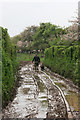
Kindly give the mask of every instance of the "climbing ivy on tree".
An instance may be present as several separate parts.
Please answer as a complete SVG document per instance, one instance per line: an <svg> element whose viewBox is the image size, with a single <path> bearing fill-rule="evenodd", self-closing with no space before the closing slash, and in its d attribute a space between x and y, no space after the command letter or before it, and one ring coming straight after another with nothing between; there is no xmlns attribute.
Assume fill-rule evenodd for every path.
<svg viewBox="0 0 80 120"><path fill-rule="evenodd" d="M68 46L70 47L62 46L53 46L49 48L48 47L45 51L45 55L44 64L48 67L52 69L52 71L56 72L63 76L65 76L65 77L70 79L73 80L74 83L79 85L80 87L80 66L79 68L80 64L80 46L76 45L72 46Z"/></svg>
<svg viewBox="0 0 80 120"><path fill-rule="evenodd" d="M15 78L14 77L16 69L17 64L16 57L16 46L14 46L11 42L10 37L6 28L5 29L1 27L2 33L2 96L3 100L2 98L3 108L6 104L7 106L7 104L10 99L10 95L12 90L14 86Z"/></svg>

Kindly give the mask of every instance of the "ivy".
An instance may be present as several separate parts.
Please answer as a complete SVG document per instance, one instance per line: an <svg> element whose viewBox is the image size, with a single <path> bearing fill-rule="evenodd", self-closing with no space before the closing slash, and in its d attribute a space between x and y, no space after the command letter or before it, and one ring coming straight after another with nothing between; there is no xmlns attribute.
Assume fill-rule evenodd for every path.
<svg viewBox="0 0 80 120"><path fill-rule="evenodd" d="M53 46L45 50L45 55L44 64L49 67L55 72L59 73L61 75L67 77L65 78L69 78L72 79L75 84L79 84L80 78L80 54L79 56L80 52L80 46L76 45L72 46L68 46L70 47L62 46Z"/></svg>
<svg viewBox="0 0 80 120"><path fill-rule="evenodd" d="M8 30L1 27L2 31L2 99L3 97L2 101L3 107L7 104L8 104L8 102L10 99L10 94L14 86L15 78L14 77L16 70L17 63L16 56L16 48L11 42L9 35L7 31Z"/></svg>

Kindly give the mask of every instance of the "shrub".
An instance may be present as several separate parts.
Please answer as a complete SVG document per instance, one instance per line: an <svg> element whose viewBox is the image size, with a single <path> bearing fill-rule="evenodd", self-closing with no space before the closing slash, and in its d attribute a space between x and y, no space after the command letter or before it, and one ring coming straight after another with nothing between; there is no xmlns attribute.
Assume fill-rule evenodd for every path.
<svg viewBox="0 0 80 120"><path fill-rule="evenodd" d="M62 46L53 46L49 48L48 47L45 51L45 55L44 64L48 67L55 72L59 73L61 75L67 77L65 78L69 78L72 79L74 83L79 84L80 74L80 66L79 68L80 62L80 54L79 56L80 52L80 47L77 45L73 45L75 46L68 46L70 47Z"/></svg>

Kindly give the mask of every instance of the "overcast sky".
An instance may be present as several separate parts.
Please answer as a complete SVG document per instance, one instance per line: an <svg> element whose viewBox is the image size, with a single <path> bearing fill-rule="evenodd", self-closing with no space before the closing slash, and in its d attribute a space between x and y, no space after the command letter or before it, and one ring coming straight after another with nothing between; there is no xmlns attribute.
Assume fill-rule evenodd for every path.
<svg viewBox="0 0 80 120"><path fill-rule="evenodd" d="M78 2L80 0L0 0L0 26L6 27L7 28L9 33L11 37L18 34L24 30L27 26L35 25L39 25L42 22L51 22L53 24L59 25L63 27L64 25L65 27L70 25L72 24L67 21L74 19L72 18L77 16Z"/></svg>

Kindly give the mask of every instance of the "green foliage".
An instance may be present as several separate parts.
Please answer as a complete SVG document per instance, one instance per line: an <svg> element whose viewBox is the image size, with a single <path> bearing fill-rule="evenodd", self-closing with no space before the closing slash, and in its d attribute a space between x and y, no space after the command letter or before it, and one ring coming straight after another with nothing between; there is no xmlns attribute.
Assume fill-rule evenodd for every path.
<svg viewBox="0 0 80 120"><path fill-rule="evenodd" d="M32 60L34 56L34 54L30 54L22 53L18 53L17 57L18 61L18 62L25 61L32 61Z"/></svg>
<svg viewBox="0 0 80 120"><path fill-rule="evenodd" d="M19 53L18 52L17 57L18 62L25 61L32 61L34 56L36 55L34 54L29 54L23 53ZM43 61L44 57L42 53L39 53L38 56L40 57L40 61Z"/></svg>
<svg viewBox="0 0 80 120"><path fill-rule="evenodd" d="M7 29L1 28L2 30L2 95L3 101L2 99L3 107L7 104L10 99L10 95L13 87L14 87L15 78L14 77L17 65L16 56L16 47L13 45L12 44L10 38L8 34Z"/></svg>
<svg viewBox="0 0 80 120"><path fill-rule="evenodd" d="M16 45L18 41L21 41L21 35L17 35L12 38L11 39L12 43Z"/></svg>
<svg viewBox="0 0 80 120"><path fill-rule="evenodd" d="M16 45L17 45L17 49L21 51L22 53L25 52L30 51L31 48L30 45L31 44L33 40L33 36L34 36L38 28L37 26L30 26L32 27L27 27L27 29L26 29L21 33L20 34L15 36L11 38L11 42ZM23 43L21 44L23 45L19 46L18 41ZM30 47L25 47L28 46Z"/></svg>
<svg viewBox="0 0 80 120"><path fill-rule="evenodd" d="M72 79L75 84L79 84L80 76L80 55L79 57L80 51L80 46L76 45L68 47L64 46L53 46L45 50L45 55L44 64L48 67L50 68L55 72L59 73L61 75L67 77L65 78L69 78Z"/></svg>
<svg viewBox="0 0 80 120"><path fill-rule="evenodd" d="M61 39L60 40L60 35L64 34L65 32L66 34L66 30L61 28L58 26L54 25L50 23L41 23L39 28L38 28L36 33L33 37L33 44L32 42L33 46L32 44L33 49L39 50L37 49L39 49L44 51L46 47L47 48L48 48L54 44L57 44Z"/></svg>
<svg viewBox="0 0 80 120"><path fill-rule="evenodd" d="M35 26L27 27L27 29L25 29L22 33L18 35L13 37L12 39L11 37L12 43L17 44L19 40L20 41L22 42L22 46L20 48L18 45L18 50L21 50L21 52L33 51L34 50L38 51L39 50L44 51L46 47L47 48L48 48L54 44L63 44L61 41L61 35L66 34L66 29L64 29L56 25L49 23L41 23L40 26Z"/></svg>

